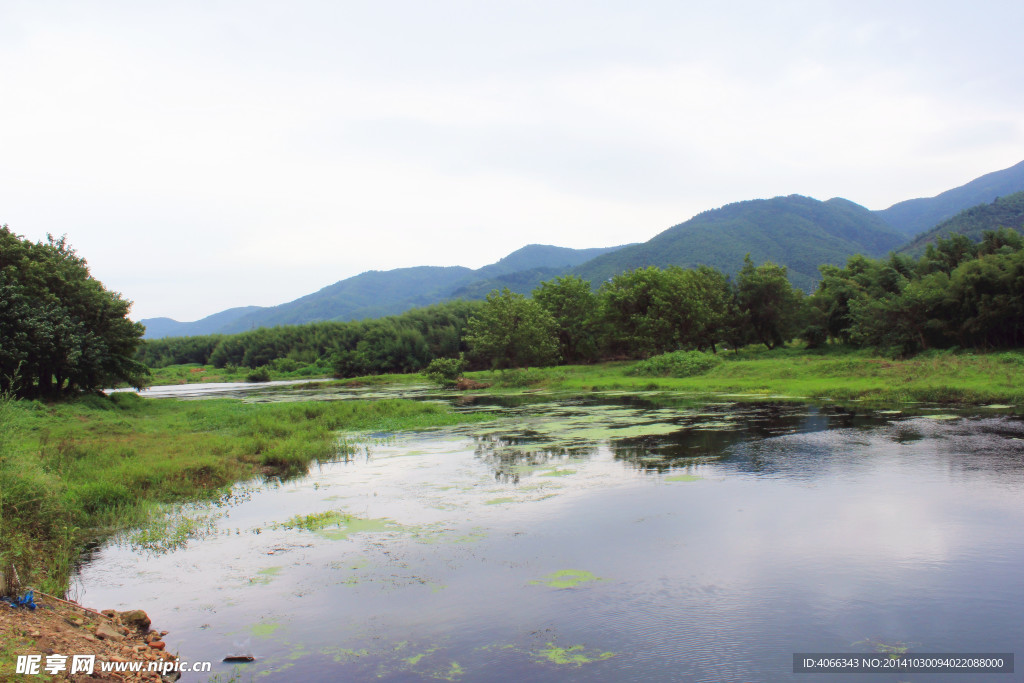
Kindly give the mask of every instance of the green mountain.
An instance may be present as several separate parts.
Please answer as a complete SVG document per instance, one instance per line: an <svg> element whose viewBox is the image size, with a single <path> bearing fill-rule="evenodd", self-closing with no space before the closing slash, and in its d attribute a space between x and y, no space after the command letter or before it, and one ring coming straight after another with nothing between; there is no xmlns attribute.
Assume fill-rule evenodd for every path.
<svg viewBox="0 0 1024 683"><path fill-rule="evenodd" d="M1024 191L1024 161L1009 168L984 175L964 185L944 192L932 198L922 198L903 201L877 213L887 224L908 237L931 229L943 221L968 208L991 202L998 197Z"/></svg>
<svg viewBox="0 0 1024 683"><path fill-rule="evenodd" d="M471 276L473 270L459 266L447 267L420 266L386 271L368 271L328 286L316 292L287 303L263 309L241 317L222 327L219 332L230 334L255 328L297 324L326 320L351 320L397 314L409 309L428 305L445 299L448 291Z"/></svg>
<svg viewBox="0 0 1024 683"><path fill-rule="evenodd" d="M530 244L491 264L474 271L474 275L479 279L495 278L525 271L544 269L564 271L604 254L615 251L629 245L601 248L575 249L535 244Z"/></svg>
<svg viewBox="0 0 1024 683"><path fill-rule="evenodd" d="M146 319L142 321L146 328L145 338L160 338L168 336L194 336L212 334L243 316L262 310L260 306L248 306L229 309L211 315L199 320L191 322L181 322L165 317Z"/></svg>
<svg viewBox="0 0 1024 683"><path fill-rule="evenodd" d="M1007 196L998 198L992 203L982 204L960 212L952 218L921 234L898 250L918 258L924 251L927 244L956 233L965 235L976 242L981 241L983 232L1008 226L1024 234L1024 192L1017 192Z"/></svg>
<svg viewBox="0 0 1024 683"><path fill-rule="evenodd" d="M557 276L596 256L610 252L621 247L578 249L532 244L513 252L497 262L475 270L459 266L447 267L423 266L382 271L368 271L335 283L304 297L273 307L251 307L228 310L191 323L181 323L168 318L142 319L147 328L146 338L243 332L255 328L304 323L325 320L353 320L386 316L453 298L482 298L496 287L510 286L521 289L515 282L534 283L524 291L529 291L542 280Z"/></svg>
<svg viewBox="0 0 1024 683"><path fill-rule="evenodd" d="M690 268L704 263L728 273L736 273L742 266L745 254L749 252L755 263L771 261L788 267L790 280L797 287L809 292L819 279L818 266L827 263L842 264L851 255L858 253L879 256L900 245L905 239L866 208L838 197L824 202L798 195L740 202L702 213L657 235L646 243L632 246L596 258L574 269L574 273L597 284L623 271L640 267L678 265Z"/></svg>
<svg viewBox="0 0 1024 683"><path fill-rule="evenodd" d="M192 323L180 323L164 317L140 321L147 325L147 338L238 332L254 328L326 320L351 320L389 315L453 298L482 298L493 289L507 288L525 294L542 282L571 271L597 284L634 267L680 265L689 268L703 263L733 274L741 268L744 255L749 252L756 264L768 260L788 267L792 284L809 292L819 279L818 266L825 263L842 264L855 252L877 257L904 244L908 236L928 229L964 210L1024 190L1024 161L1010 168L991 173L932 198L907 200L877 213L839 197L824 202L797 195L739 202L700 214L655 236L646 243L599 249L573 249L535 244L526 246L489 265L476 270L459 267L420 267L368 272L343 280L297 300L269 308L250 307L225 311ZM996 202L1000 217L1013 211L1009 204ZM988 226L989 214L974 221ZM959 231L976 230L963 226L943 229Z"/></svg>

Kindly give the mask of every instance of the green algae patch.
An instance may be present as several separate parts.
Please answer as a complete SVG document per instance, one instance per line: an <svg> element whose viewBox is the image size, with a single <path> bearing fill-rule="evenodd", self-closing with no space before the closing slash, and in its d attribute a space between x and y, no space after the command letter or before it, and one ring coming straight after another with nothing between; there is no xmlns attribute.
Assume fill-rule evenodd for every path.
<svg viewBox="0 0 1024 683"><path fill-rule="evenodd" d="M456 661L452 661L446 671L435 674L435 678L439 678L443 680L454 681L459 679L464 675L464 671L461 665Z"/></svg>
<svg viewBox="0 0 1024 683"><path fill-rule="evenodd" d="M937 420L953 420L961 418L959 415L951 414L929 414L920 416L926 419Z"/></svg>
<svg viewBox="0 0 1024 683"><path fill-rule="evenodd" d="M457 533L455 529L447 528L427 527L414 527L408 528L411 532L410 537L414 541L425 544L463 544L474 543L487 537L487 531L481 527L474 527L467 533Z"/></svg>
<svg viewBox="0 0 1024 683"><path fill-rule="evenodd" d="M316 532L320 536L332 540L347 540L351 534L361 533L395 531L401 529L400 525L387 518L365 519L350 516L346 516L346 519L335 528L322 529Z"/></svg>
<svg viewBox="0 0 1024 683"><path fill-rule="evenodd" d="M411 656L402 659L410 666L416 666L422 658L438 650L437 646ZM402 646L403 647L408 643L403 643ZM396 650L402 648L396 647Z"/></svg>
<svg viewBox="0 0 1024 683"><path fill-rule="evenodd" d="M366 649L352 649L344 648L326 647L320 650L321 654L332 657L335 662L340 663L368 656L371 653Z"/></svg>
<svg viewBox="0 0 1024 683"><path fill-rule="evenodd" d="M322 512L296 516L281 524L275 524L274 528L296 529L314 532L318 535L331 540L346 540L350 535L358 533L396 531L404 529L401 525L387 518L361 518L334 510Z"/></svg>
<svg viewBox="0 0 1024 683"><path fill-rule="evenodd" d="M272 566L257 571L257 576L249 578L249 584L268 584L278 575L283 571L283 567L279 566Z"/></svg>
<svg viewBox="0 0 1024 683"><path fill-rule="evenodd" d="M588 651L584 645L576 645L569 647L559 647L549 641L544 649L531 653L537 663L549 663L558 665L578 667L598 661L602 661L614 657L616 653L608 652Z"/></svg>
<svg viewBox="0 0 1024 683"><path fill-rule="evenodd" d="M531 581L530 585L546 585L552 588L572 588L584 583L594 582L603 580L592 573L584 570L560 570L544 577L543 579Z"/></svg>
<svg viewBox="0 0 1024 683"><path fill-rule="evenodd" d="M497 505L516 502L516 498L506 497L500 497L485 501L484 505Z"/></svg>
<svg viewBox="0 0 1024 683"><path fill-rule="evenodd" d="M576 470L570 469L555 469L542 472L537 476L552 477L558 477L571 475L576 473Z"/></svg>
<svg viewBox="0 0 1024 683"><path fill-rule="evenodd" d="M689 482L700 481L704 478L696 476L687 474L681 474L664 477L664 481L669 482Z"/></svg>
<svg viewBox="0 0 1024 683"><path fill-rule="evenodd" d="M263 638L268 638L270 637L281 628L281 624L274 622L259 622L250 626L249 630L254 637Z"/></svg>

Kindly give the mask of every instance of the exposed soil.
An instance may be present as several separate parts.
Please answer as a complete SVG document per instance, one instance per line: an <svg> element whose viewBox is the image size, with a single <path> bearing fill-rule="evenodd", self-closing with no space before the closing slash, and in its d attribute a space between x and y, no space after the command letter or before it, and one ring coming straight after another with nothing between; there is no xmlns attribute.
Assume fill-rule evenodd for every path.
<svg viewBox="0 0 1024 683"><path fill-rule="evenodd" d="M105 610L101 613L35 593L36 610L13 608L0 602L0 650L11 656L11 662L0 667L0 681L17 680L72 680L77 682L96 681L174 681L173 673L164 678L158 672L101 672L100 662L142 662L145 669L149 662L175 661L178 657L166 650L164 639L167 632L152 630L147 616L140 610L125 612ZM43 675L33 676L19 675L14 672L14 661L17 655L43 655L40 669ZM70 675L71 655L96 655L96 664L92 675L80 673ZM65 669L54 675L47 675L44 669L47 655L67 655Z"/></svg>

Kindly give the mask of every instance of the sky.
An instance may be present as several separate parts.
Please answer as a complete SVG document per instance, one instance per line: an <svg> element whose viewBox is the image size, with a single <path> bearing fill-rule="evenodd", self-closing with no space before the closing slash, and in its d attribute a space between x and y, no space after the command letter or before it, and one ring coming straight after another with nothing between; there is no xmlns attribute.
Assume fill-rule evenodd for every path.
<svg viewBox="0 0 1024 683"><path fill-rule="evenodd" d="M742 200L800 193L824 200L838 195L872 209L935 194L1024 160L1024 2L863 1L859 2L499 1L230 1L0 0L0 223L32 240L64 234L103 284L133 301L132 319L166 316L188 322L233 306L281 304L363 271L423 265L484 266L529 243L585 248L642 241L707 209Z"/></svg>

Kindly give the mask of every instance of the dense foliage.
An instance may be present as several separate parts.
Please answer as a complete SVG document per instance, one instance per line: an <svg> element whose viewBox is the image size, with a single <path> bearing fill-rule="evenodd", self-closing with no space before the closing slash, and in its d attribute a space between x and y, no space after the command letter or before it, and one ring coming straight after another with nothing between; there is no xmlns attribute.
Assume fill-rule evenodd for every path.
<svg viewBox="0 0 1024 683"><path fill-rule="evenodd" d="M473 359L496 368L512 368L555 363L558 359L555 322L551 314L536 301L506 289L489 294L483 307L468 323L465 338Z"/></svg>
<svg viewBox="0 0 1024 683"><path fill-rule="evenodd" d="M34 243L11 232L7 226L0 226L0 391L12 391L21 396L50 396L100 388L122 382L140 386L145 382L146 367L133 359L145 328L127 318L131 303L117 293L108 291L90 275L86 263L63 238Z"/></svg>
<svg viewBox="0 0 1024 683"><path fill-rule="evenodd" d="M965 210L920 235L899 250L916 258L921 256L929 243L934 243L938 237L948 238L955 234L960 234L975 242L981 241L985 232L1007 227L1015 229L1019 232L1024 232L1024 192L1018 192L1004 197L997 198L992 203L982 204Z"/></svg>
<svg viewBox="0 0 1024 683"><path fill-rule="evenodd" d="M964 347L986 349L1024 346L1024 239L1013 229L986 232L981 243L975 243L963 235L956 234L928 245L923 256L917 260L895 253L887 259L874 260L859 256L851 258L845 267L824 266L822 283L809 300L808 314L818 340L829 338L861 346L891 349L905 355L932 348Z"/></svg>
<svg viewBox="0 0 1024 683"><path fill-rule="evenodd" d="M483 305L479 302L458 301L409 311L398 316L354 322L329 322L258 329L240 334L146 340L140 349L139 360L154 368L187 363L209 364L217 367L242 366L254 369L263 366L269 366L276 370L288 372L303 366L317 365L322 375L332 371L338 376L349 377L371 374L420 371L436 358L457 356L468 349L462 340L468 318Z"/></svg>

